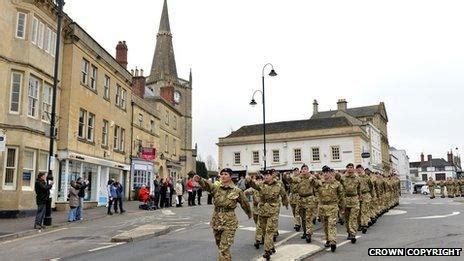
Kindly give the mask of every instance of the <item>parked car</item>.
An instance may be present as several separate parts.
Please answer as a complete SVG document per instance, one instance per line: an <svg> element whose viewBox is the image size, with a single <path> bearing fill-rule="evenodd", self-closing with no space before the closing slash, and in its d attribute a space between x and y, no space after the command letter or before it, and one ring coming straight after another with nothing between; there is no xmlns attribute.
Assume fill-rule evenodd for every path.
<svg viewBox="0 0 464 261"><path fill-rule="evenodd" d="M428 186L426 185L425 185L421 187L421 194L426 195L428 195L430 193L429 190ZM435 189L435 195L441 194L440 193L440 186L436 186Z"/></svg>

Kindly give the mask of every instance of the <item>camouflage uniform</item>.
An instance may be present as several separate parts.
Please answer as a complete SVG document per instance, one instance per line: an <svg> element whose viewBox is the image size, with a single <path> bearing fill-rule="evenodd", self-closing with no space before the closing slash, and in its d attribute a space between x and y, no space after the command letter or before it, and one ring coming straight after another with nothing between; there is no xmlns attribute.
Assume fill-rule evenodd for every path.
<svg viewBox="0 0 464 261"><path fill-rule="evenodd" d="M297 188L298 187L296 183L290 183L290 191L289 202L292 210L294 226L297 227L301 226L301 221L297 206L298 205L299 197L298 193ZM297 176L292 176L295 177Z"/></svg>
<svg viewBox="0 0 464 261"><path fill-rule="evenodd" d="M332 180L315 181L318 195L320 200L319 211L323 224L326 240L330 244L336 244L337 228L336 223L337 219L337 215L339 208L343 208L345 195L343 187L340 182L334 179L330 179Z"/></svg>
<svg viewBox="0 0 464 261"><path fill-rule="evenodd" d="M454 189L453 186L454 185L452 180L450 179L449 179L445 181L445 185L447 193L447 196L451 198L453 198L454 197L453 192Z"/></svg>
<svg viewBox="0 0 464 261"><path fill-rule="evenodd" d="M428 180L426 184L427 185L429 190L430 198L431 199L435 198L435 182L432 180Z"/></svg>
<svg viewBox="0 0 464 261"><path fill-rule="evenodd" d="M214 209L211 224L217 246L218 246L219 252L218 260L231 260L230 247L233 243L236 229L238 228L238 221L234 211L238 202L249 218L251 215L250 207L243 192L233 184L233 183L227 186L222 184L218 186L213 185L203 179L200 179L199 184L203 189L211 193L214 199Z"/></svg>
<svg viewBox="0 0 464 261"><path fill-rule="evenodd" d="M361 195L361 190L360 185L361 185L359 177L354 173L350 174L346 173L342 178L342 184L344 188L345 194L345 210L344 210L347 233L352 236L356 236L358 226L358 222L357 218L359 213L360 204L359 199Z"/></svg>
<svg viewBox="0 0 464 261"><path fill-rule="evenodd" d="M464 178L461 178L460 182L459 180L460 184L460 191L461 197L464 197Z"/></svg>
<svg viewBox="0 0 464 261"><path fill-rule="evenodd" d="M372 185L372 197L370 207L370 218L375 224L376 218L377 220L378 208L378 192L375 175L371 173L368 176Z"/></svg>
<svg viewBox="0 0 464 261"><path fill-rule="evenodd" d="M282 197L282 203L288 207L288 201L286 193L283 186L278 183L278 181L274 180L269 184L265 183L261 184L257 184L251 180L249 182L250 186L260 192L260 200L258 210L258 222L263 232L264 236L264 247L266 252L271 251L274 247L274 243L273 238L278 227L278 220L276 216L278 217L280 210L280 197Z"/></svg>
<svg viewBox="0 0 464 261"><path fill-rule="evenodd" d="M361 193L360 202L360 214L358 217L358 223L363 227L367 227L369 222L370 222L370 217L372 216L371 211L371 201L374 195L373 194L373 185L369 176L363 172L359 175L358 176L360 180L360 189Z"/></svg>
<svg viewBox="0 0 464 261"><path fill-rule="evenodd" d="M440 187L440 190L441 198L444 198L445 197L444 190L445 185L443 184L445 184L443 180L442 180L438 183Z"/></svg>
<svg viewBox="0 0 464 261"><path fill-rule="evenodd" d="M254 221L256 226L255 237L255 241L259 241L261 242L263 238L263 234L258 222L259 222L258 213L260 198L260 192L255 189L250 187L250 188L245 191L246 194L250 194L252 195L252 199L253 209L252 207L253 219Z"/></svg>

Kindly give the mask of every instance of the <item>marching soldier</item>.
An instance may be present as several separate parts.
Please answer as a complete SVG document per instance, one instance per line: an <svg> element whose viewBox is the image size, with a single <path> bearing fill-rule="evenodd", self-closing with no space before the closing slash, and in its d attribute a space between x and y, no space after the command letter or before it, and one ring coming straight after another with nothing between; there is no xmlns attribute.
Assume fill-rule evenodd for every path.
<svg viewBox="0 0 464 261"><path fill-rule="evenodd" d="M294 226L295 231L299 232L301 227L301 221L298 208L297 207L299 199L299 196L297 190L297 183L290 183L290 191L289 202L292 210ZM292 177L297 178L299 174L299 170L298 168L294 168L292 174L291 172Z"/></svg>
<svg viewBox="0 0 464 261"><path fill-rule="evenodd" d="M370 218L370 208L371 202L373 195L373 186L370 177L365 174L364 169L361 165L356 165L356 172L359 178L360 182L360 189L361 193L360 202L360 213L358 219L363 234L367 233L366 232L368 227L372 224Z"/></svg>
<svg viewBox="0 0 464 261"><path fill-rule="evenodd" d="M377 188L376 184L375 177L370 169L366 168L365 171L366 174L369 178L372 185L371 192L372 190L372 196L371 203L369 209L369 217L373 225L377 220L377 206L376 202L378 202L377 199Z"/></svg>
<svg viewBox="0 0 464 261"><path fill-rule="evenodd" d="M445 181L446 192L447 190L447 196L450 198L454 198L453 191L454 190L453 185L454 185L452 180L451 177L447 177L449 178Z"/></svg>
<svg viewBox="0 0 464 261"><path fill-rule="evenodd" d="M230 261L232 258L229 249L234 240L235 232L238 227L238 221L234 211L238 202L249 218L252 218L250 207L242 190L236 187L233 182L231 176L233 172L228 167L220 171L221 186L215 186L203 179L197 175L194 176L195 181L197 181L202 188L212 194L214 199L214 209L211 224L217 246L219 250L218 260Z"/></svg>
<svg viewBox="0 0 464 261"><path fill-rule="evenodd" d="M428 187L430 195L430 199L434 199L435 197L435 182L434 182L432 177L430 177L427 183L426 183Z"/></svg>
<svg viewBox="0 0 464 261"><path fill-rule="evenodd" d="M462 177L460 181L460 191L461 197L464 197L464 177Z"/></svg>
<svg viewBox="0 0 464 261"><path fill-rule="evenodd" d="M354 165L350 162L346 167L346 172L342 179L342 184L344 188L345 194L345 208L344 212L345 216L345 222L348 235L347 239L352 240L356 238L356 235L358 226L358 222L357 218L359 213L360 204L359 200L361 197L361 183L359 178L354 171Z"/></svg>
<svg viewBox="0 0 464 261"><path fill-rule="evenodd" d="M252 195L252 200L253 206L252 210L253 214L253 219L255 223L256 227L255 236L255 241L254 245L256 249L259 249L260 244L264 244L264 239L261 227L259 224L258 213L260 198L260 192L255 189L251 187L245 191L245 194ZM262 176L258 174L255 178L255 182L259 185L262 184Z"/></svg>
<svg viewBox="0 0 464 261"><path fill-rule="evenodd" d="M345 198L343 187L340 182L335 179L333 172L327 165L322 168L323 176L323 180L314 180L315 185L317 189L318 195L320 200L319 211L323 224L326 240L325 247L330 247L332 252L335 252L336 248L336 241L337 229L336 225L338 209L343 208L344 202L344 196ZM356 240L356 238L351 238L353 244Z"/></svg>
<svg viewBox="0 0 464 261"><path fill-rule="evenodd" d="M258 211L258 222L263 232L264 238L264 246L265 252L263 256L265 259L269 260L271 255L275 253L274 242L273 238L278 227L278 219L275 217L279 215L280 209L280 198L282 198L282 203L288 210L288 199L285 190L274 178L271 170L264 171L264 182L259 185L248 177L247 179L250 186L260 192L260 199Z"/></svg>
<svg viewBox="0 0 464 261"><path fill-rule="evenodd" d="M441 198L445 198L445 194L444 192L445 186L445 182L442 180L439 181L440 190Z"/></svg>

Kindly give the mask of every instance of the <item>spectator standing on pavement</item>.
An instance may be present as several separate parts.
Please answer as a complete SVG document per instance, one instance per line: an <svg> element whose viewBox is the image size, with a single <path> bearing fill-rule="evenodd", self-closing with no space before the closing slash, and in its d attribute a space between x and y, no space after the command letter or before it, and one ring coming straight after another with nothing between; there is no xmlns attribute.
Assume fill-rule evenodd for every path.
<svg viewBox="0 0 464 261"><path fill-rule="evenodd" d="M37 207L37 211L35 220L34 229L40 229L44 228L43 223L44 218L45 214L45 209L46 203L50 195L50 189L52 188L53 182L54 181L50 181L47 185L46 178L46 173L39 173L37 179L35 183L36 201Z"/></svg>
<svg viewBox="0 0 464 261"><path fill-rule="evenodd" d="M160 208L164 208L166 199L166 194L167 188L165 182L166 181L162 178L161 177L160 184Z"/></svg>
<svg viewBox="0 0 464 261"><path fill-rule="evenodd" d="M80 177L79 177L76 182L75 188L78 190L79 204L76 210L76 214L75 219L78 220L82 220L83 218L84 200L85 194L85 190L87 187L89 183L89 181L88 180L84 180Z"/></svg>
<svg viewBox="0 0 464 261"><path fill-rule="evenodd" d="M192 206L195 205L193 193L194 185L193 185L194 183L192 177L189 177L187 183L188 200L188 206Z"/></svg>
<svg viewBox="0 0 464 261"><path fill-rule="evenodd" d="M110 179L108 182L107 188L108 198L108 205L107 214L109 215L113 215L112 211L111 210L114 203L115 205L115 200L117 196L116 189L116 188L114 185L114 179Z"/></svg>
<svg viewBox="0 0 464 261"><path fill-rule="evenodd" d="M194 182L196 183L197 191L197 200L198 198L197 203L199 205L201 205L202 189L202 187L197 183L199 182Z"/></svg>
<svg viewBox="0 0 464 261"><path fill-rule="evenodd" d="M68 222L72 222L78 220L77 217L77 210L79 206L79 198L78 193L79 195L79 190L75 188L78 187L77 182L73 180L72 180L70 184L69 191L68 199L69 203Z"/></svg>
<svg viewBox="0 0 464 261"><path fill-rule="evenodd" d="M118 213L118 206L119 208L120 214L122 214L126 211L123 208L123 202L124 190L122 185L120 182L116 181L114 184L116 191L116 199L114 203L114 209L115 213Z"/></svg>
<svg viewBox="0 0 464 261"><path fill-rule="evenodd" d="M175 190L177 198L177 202L176 207L181 207L182 205L183 190L182 187L182 180L180 179L178 179L175 188Z"/></svg>
<svg viewBox="0 0 464 261"><path fill-rule="evenodd" d="M173 199L172 199L175 194L175 185L173 180L171 179L173 178L169 178L169 183L168 181L169 189L169 206L172 207L173 207Z"/></svg>
<svg viewBox="0 0 464 261"><path fill-rule="evenodd" d="M160 190L161 186L159 178L159 175L156 175L156 177L153 182L154 192L154 200L155 208L158 209L160 208L160 203L159 205L160 199Z"/></svg>

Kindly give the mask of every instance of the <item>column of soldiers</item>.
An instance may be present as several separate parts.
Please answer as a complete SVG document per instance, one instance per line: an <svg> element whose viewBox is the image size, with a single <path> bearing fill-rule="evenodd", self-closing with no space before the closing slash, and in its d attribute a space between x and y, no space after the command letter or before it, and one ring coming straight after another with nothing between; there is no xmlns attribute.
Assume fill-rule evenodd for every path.
<svg viewBox="0 0 464 261"><path fill-rule="evenodd" d="M445 198L445 192L449 198L459 197L460 196L464 197L464 177L460 178L462 179L457 179L449 177L448 176L448 180L434 181L432 177L430 177L426 184L428 186L430 199L434 199L435 197L435 189L438 184L440 187L440 193L442 198ZM445 191L446 188L446 193Z"/></svg>

